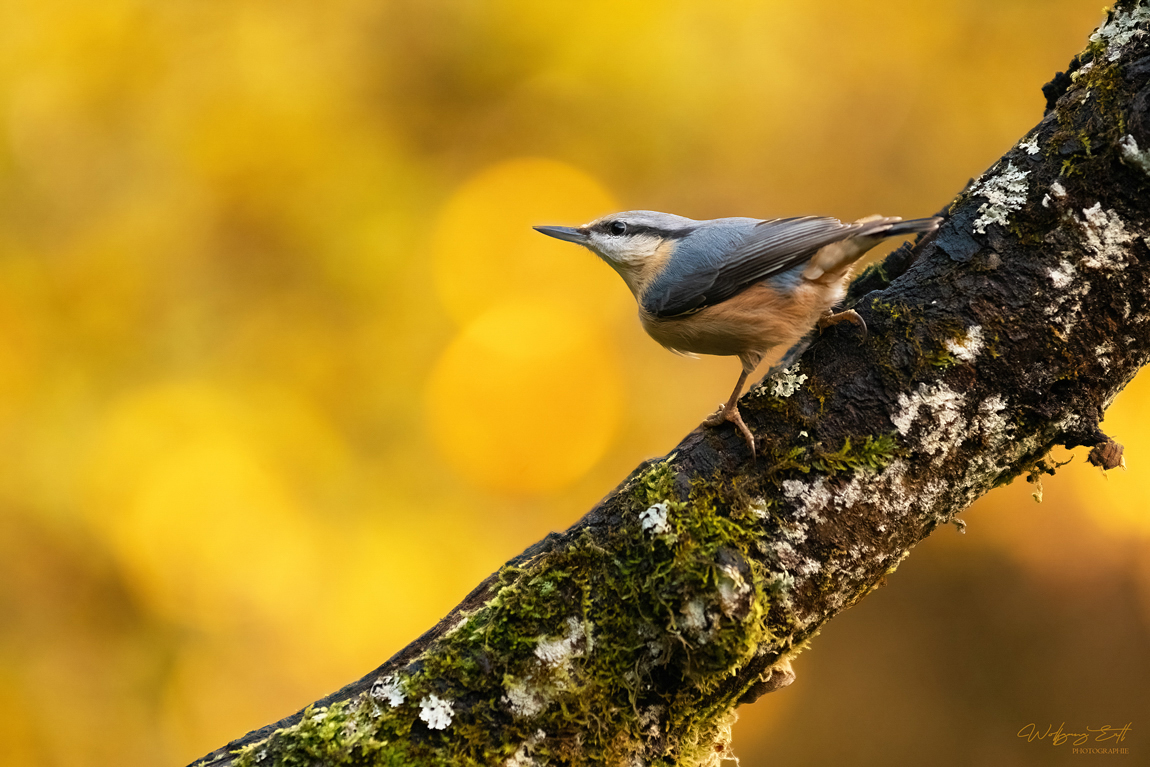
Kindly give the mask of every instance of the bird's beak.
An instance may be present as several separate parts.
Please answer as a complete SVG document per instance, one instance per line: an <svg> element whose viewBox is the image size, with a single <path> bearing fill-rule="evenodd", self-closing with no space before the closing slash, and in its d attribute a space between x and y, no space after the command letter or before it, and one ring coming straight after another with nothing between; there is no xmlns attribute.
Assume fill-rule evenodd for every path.
<svg viewBox="0 0 1150 767"><path fill-rule="evenodd" d="M589 238L587 232L581 229L569 227L555 226L534 226L535 230L548 236L562 240L572 242L583 245L587 245Z"/></svg>

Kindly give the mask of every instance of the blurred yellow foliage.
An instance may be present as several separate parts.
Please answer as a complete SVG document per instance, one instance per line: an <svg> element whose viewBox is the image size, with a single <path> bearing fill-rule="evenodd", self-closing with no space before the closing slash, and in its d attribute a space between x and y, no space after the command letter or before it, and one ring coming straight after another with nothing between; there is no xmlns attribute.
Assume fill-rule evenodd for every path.
<svg viewBox="0 0 1150 767"><path fill-rule="evenodd" d="M1084 44L1098 8L1072 0L955 3L834 1L816 7L778 1L578 3L339 0L319 5L292 1L15 0L0 5L0 571L0 760L2 765L179 764L288 713L368 671L428 627L485 575L555 526L566 526L642 459L666 451L725 396L734 367L673 357L642 336L623 283L589 253L531 232L532 224L579 224L611 210L652 207L692 216L886 213L913 217L934 212L1041 117L1040 85ZM1135 470L1150 447L1144 382L1119 398L1106 427L1128 445L1131 473L1108 482L1071 466L1065 495L1082 492L1075 519L1116 540L1148 540L1147 498ZM1038 573L1058 547L1026 546L1004 532L987 538ZM1075 531L1051 525L1049 535L1068 541Z"/></svg>
<svg viewBox="0 0 1150 767"><path fill-rule="evenodd" d="M626 291L612 290L611 273L588 252L558 247L531 228L544 221L577 226L617 209L617 204L596 181L569 165L549 160L522 158L496 164L460 185L443 207L431 239L435 284L442 305L457 321L466 321L506 300L527 299L568 306L583 306L597 299L613 308L630 306ZM592 307L588 314L603 315L603 304Z"/></svg>
<svg viewBox="0 0 1150 767"><path fill-rule="evenodd" d="M445 352L429 379L427 398L430 428L437 443L459 472L480 487L512 493L553 491L572 483L601 459L614 435L622 405L620 374L604 350L611 347L605 334L579 321L578 316L549 301L507 302L475 319Z"/></svg>
<svg viewBox="0 0 1150 767"><path fill-rule="evenodd" d="M88 469L92 489L85 508L93 528L103 535L134 585L158 614L170 619L216 630L260 616L290 624L299 622L317 596L316 531L290 484L315 479L316 469L346 460L329 425L289 393L264 390L242 398L206 385L178 384L140 392L111 407Z"/></svg>

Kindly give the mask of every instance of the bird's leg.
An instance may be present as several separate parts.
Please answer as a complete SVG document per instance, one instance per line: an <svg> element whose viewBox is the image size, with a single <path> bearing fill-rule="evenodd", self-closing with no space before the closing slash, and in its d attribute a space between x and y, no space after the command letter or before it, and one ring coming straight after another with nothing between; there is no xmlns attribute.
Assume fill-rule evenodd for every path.
<svg viewBox="0 0 1150 767"><path fill-rule="evenodd" d="M868 333L866 324L863 318L854 309L849 309L841 312L833 313L829 311L820 317L817 323L820 332L831 326L844 321L850 322L860 328L864 341Z"/></svg>
<svg viewBox="0 0 1150 767"><path fill-rule="evenodd" d="M737 401L747 378L749 374L748 370L744 369L738 380L734 389L729 399L719 412L705 420L704 424L708 426L715 426L727 421L733 423L747 442L754 460L756 453L754 438L749 429L743 420L737 406Z"/></svg>

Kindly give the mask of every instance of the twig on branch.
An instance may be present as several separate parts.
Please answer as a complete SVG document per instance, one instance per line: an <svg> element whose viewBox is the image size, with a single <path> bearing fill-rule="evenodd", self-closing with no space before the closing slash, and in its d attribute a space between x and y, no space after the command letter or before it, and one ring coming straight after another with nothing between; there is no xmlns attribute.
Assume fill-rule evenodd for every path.
<svg viewBox="0 0 1150 767"><path fill-rule="evenodd" d="M1056 445L1091 447L1090 460L1106 469L1121 464L1121 449L1098 428L1105 408L1150 357L1150 12L1145 1L1122 0L1080 55L1045 88L1049 107L1042 121L949 207L949 219L935 235L896 252L856 280L850 298L872 332L864 343L846 326L835 327L815 341L795 365L750 391L739 406L761 445L756 463L733 426L694 431L664 460L643 465L568 531L547 537L483 582L439 624L369 675L282 721L248 734L202 759L201 765L342 764L373 765L715 764L728 753L734 707L793 681L789 662L828 620L883 583L914 545L990 489L1018 477L1053 472L1046 455Z"/></svg>

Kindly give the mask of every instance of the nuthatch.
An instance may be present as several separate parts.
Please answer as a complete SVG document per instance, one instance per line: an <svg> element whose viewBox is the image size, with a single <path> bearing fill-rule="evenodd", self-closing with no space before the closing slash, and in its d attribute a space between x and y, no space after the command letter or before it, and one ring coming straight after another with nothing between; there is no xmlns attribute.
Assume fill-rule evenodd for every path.
<svg viewBox="0 0 1150 767"><path fill-rule="evenodd" d="M817 324L821 327L846 319L866 328L860 316L851 311L832 314L832 308L843 299L851 267L858 258L885 238L935 230L942 219L932 218L909 220L872 216L848 224L829 217L803 217L780 219L727 218L701 221L655 211L631 211L607 215L581 227L537 226L537 232L585 246L605 261L623 278L639 305L639 318L648 335L673 352L739 356L743 369L729 401L705 423L709 426L731 420L755 452L754 439L737 409L737 400L749 375L765 357L775 362Z"/></svg>

